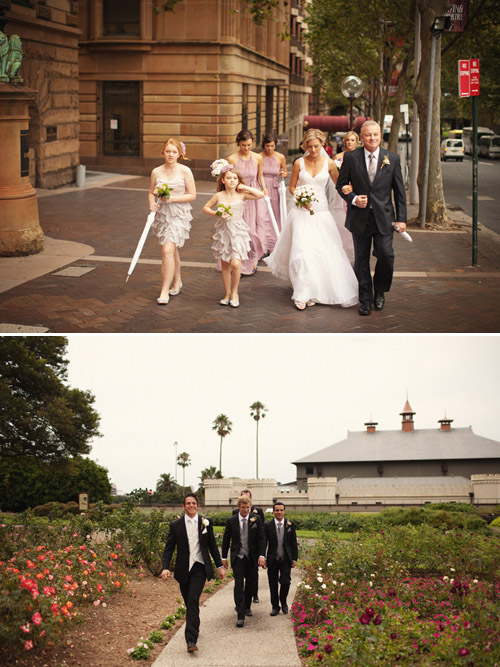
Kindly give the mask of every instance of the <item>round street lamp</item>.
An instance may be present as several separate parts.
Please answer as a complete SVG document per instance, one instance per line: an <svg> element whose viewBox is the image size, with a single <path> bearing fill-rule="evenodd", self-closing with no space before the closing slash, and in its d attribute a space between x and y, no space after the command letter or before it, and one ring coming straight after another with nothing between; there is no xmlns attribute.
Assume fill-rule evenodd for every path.
<svg viewBox="0 0 500 667"><path fill-rule="evenodd" d="M364 90L364 86L360 78L356 76L352 75L345 78L342 82L341 87L341 91L344 96L349 99L350 103L350 122L349 126L351 131L353 128L353 104L354 100L361 96Z"/></svg>

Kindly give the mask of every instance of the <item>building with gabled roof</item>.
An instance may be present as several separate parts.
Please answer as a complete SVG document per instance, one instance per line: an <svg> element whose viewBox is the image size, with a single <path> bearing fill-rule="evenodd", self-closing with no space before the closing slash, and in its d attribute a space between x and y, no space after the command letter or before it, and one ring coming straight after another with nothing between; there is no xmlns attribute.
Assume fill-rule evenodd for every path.
<svg viewBox="0 0 500 667"><path fill-rule="evenodd" d="M297 488L305 488L310 478L334 477L340 480L347 478L368 478L395 477L399 478L456 476L470 479L473 474L500 474L500 442L476 435L471 428L452 428L452 419L445 418L438 420L439 429L416 429L414 419L415 413L407 400L401 413L402 425L400 430L377 430L378 422L370 421L365 423L366 431L348 432L347 438L293 462L297 467Z"/></svg>

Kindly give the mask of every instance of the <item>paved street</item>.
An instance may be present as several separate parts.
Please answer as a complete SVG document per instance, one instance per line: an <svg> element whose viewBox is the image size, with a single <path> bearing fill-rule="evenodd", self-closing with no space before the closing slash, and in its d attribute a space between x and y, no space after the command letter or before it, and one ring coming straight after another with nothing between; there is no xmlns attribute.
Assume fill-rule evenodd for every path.
<svg viewBox="0 0 500 667"><path fill-rule="evenodd" d="M160 248L155 237L149 237L138 265L129 282L125 283L128 266L148 213L147 202L148 178L90 174L85 188L68 187L55 191L40 191L39 203L40 221L47 238L46 251L30 258L0 258L0 332L35 331L61 333L86 332L97 333L168 332L187 333L374 333L499 332L500 325L500 236L484 227L479 234L479 267L471 267L471 220L458 211L449 213L462 227L450 232L410 230L414 240L411 245L399 237L395 237L396 273L384 310L362 318L356 309L316 305L301 312L292 305L290 284L275 278L263 265L255 276L241 279L239 309L223 307L218 303L223 294L221 276L216 270L210 247L213 221L201 212L201 208L214 191L214 181L198 182L191 237L181 252L184 286L179 296L171 298L169 306L156 305L160 280ZM410 215L417 216L417 209L410 207Z"/></svg>

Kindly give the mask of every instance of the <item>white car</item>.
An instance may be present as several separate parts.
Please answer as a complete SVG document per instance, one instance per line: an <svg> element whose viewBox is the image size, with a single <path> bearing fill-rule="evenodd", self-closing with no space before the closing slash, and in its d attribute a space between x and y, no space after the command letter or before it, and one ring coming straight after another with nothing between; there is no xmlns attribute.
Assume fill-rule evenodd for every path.
<svg viewBox="0 0 500 667"><path fill-rule="evenodd" d="M444 139L441 144L441 160L445 161L449 159L454 159L458 161L463 161L464 155L464 145L463 140L459 139Z"/></svg>

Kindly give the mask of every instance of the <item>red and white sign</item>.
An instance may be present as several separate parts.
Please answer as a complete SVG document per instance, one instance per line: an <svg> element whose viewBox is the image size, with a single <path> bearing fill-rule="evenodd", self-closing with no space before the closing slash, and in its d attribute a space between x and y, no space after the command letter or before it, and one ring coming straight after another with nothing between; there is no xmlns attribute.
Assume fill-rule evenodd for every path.
<svg viewBox="0 0 500 667"><path fill-rule="evenodd" d="M470 97L470 65L469 60L458 60L458 75L459 93L459 97Z"/></svg>
<svg viewBox="0 0 500 667"><path fill-rule="evenodd" d="M479 96L480 90L480 82L479 59L470 59L470 96Z"/></svg>

